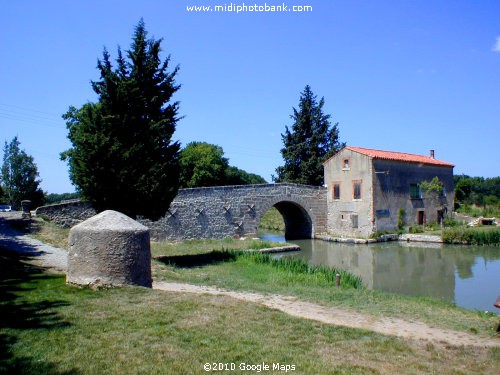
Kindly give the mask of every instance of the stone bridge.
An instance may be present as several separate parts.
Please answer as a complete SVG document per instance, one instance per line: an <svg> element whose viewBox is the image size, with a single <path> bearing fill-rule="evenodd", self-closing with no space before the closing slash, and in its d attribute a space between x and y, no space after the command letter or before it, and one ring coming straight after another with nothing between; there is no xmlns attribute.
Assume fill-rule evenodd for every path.
<svg viewBox="0 0 500 375"><path fill-rule="evenodd" d="M169 241L206 238L216 238L250 236L256 236L261 218L272 206L276 207L283 217L286 227L285 238L311 238L318 234L326 232L327 213L326 204L326 189L322 187L284 183L282 184L266 184L210 187L186 189L180 189L177 196L172 202L164 218L154 222L147 220L138 220L150 228L152 239ZM54 205L37 208L37 215L53 216L51 212L60 210L49 209Z"/></svg>

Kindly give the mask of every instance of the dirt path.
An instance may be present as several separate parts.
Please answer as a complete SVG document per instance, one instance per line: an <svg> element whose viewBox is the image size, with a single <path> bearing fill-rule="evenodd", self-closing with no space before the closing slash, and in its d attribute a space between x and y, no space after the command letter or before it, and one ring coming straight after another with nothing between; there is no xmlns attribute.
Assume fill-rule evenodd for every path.
<svg viewBox="0 0 500 375"><path fill-rule="evenodd" d="M455 346L500 347L500 339L479 337L463 332L434 328L420 322L411 322L395 318L379 318L351 311L344 310L332 307L327 307L308 302L301 301L294 297L278 295L266 295L257 293L229 291L207 286L198 286L189 284L158 281L153 283L153 289L172 292L220 295L258 304L281 311L292 316L318 321L323 323L363 329L380 333L386 335L418 340L426 340L436 343L444 343ZM7 227L4 222L0 219L0 246L8 250L32 256L36 263L60 272L66 272L67 266L67 252L63 249L56 248L22 234Z"/></svg>
<svg viewBox="0 0 500 375"><path fill-rule="evenodd" d="M211 287L169 282L154 282L152 288L165 291L226 296L240 300L260 304L296 317L314 320L324 323L368 330L386 335L418 340L426 340L438 343L444 343L455 346L465 346L500 347L500 340L483 338L466 333L443 329L433 328L423 323L417 322L411 322L395 318L380 318L332 307L325 307L312 303L301 301L294 297L278 295L266 295L254 293L229 291Z"/></svg>
<svg viewBox="0 0 500 375"><path fill-rule="evenodd" d="M66 250L48 245L38 240L34 239L11 228L7 224L6 220L0 215L0 246L10 251L12 251L32 257L34 263L51 269L57 272L65 273L67 269L67 254Z"/></svg>

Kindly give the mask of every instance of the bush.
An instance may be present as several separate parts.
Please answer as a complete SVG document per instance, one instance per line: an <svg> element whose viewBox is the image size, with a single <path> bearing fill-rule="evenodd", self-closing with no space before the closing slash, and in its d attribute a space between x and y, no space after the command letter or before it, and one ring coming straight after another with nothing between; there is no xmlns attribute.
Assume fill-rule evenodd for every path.
<svg viewBox="0 0 500 375"><path fill-rule="evenodd" d="M488 205L484 207L477 206L465 204L457 209L456 211L463 214L474 217L500 217L500 207L492 205Z"/></svg>
<svg viewBox="0 0 500 375"><path fill-rule="evenodd" d="M439 230L441 229L439 224L438 224L434 222L430 223L429 222L426 226L425 224L425 229L428 230L434 231Z"/></svg>
<svg viewBox="0 0 500 375"><path fill-rule="evenodd" d="M500 228L494 227L493 228L489 227L470 228L464 227L453 227L455 228L444 229L442 236L443 242L448 243L463 243L477 245L500 245Z"/></svg>
<svg viewBox="0 0 500 375"><path fill-rule="evenodd" d="M461 223L456 220L452 217L451 216L449 217L445 217L443 220L443 226L446 227L455 227L461 225Z"/></svg>
<svg viewBox="0 0 500 375"><path fill-rule="evenodd" d="M496 217L496 218L500 217L500 207L490 206L488 206L483 209L483 217L487 217L491 218L492 217Z"/></svg>
<svg viewBox="0 0 500 375"><path fill-rule="evenodd" d="M424 228L422 226L416 225L414 226L410 226L408 229L409 233L415 234L419 233L423 233L424 232Z"/></svg>
<svg viewBox="0 0 500 375"><path fill-rule="evenodd" d="M405 221L406 211L405 209L399 209L398 214L398 230L403 230L405 225Z"/></svg>

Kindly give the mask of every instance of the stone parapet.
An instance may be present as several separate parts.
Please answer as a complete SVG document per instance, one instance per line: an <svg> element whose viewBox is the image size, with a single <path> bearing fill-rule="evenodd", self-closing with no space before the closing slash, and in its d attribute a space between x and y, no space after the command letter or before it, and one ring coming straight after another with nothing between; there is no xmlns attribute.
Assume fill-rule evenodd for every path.
<svg viewBox="0 0 500 375"><path fill-rule="evenodd" d="M283 216L287 228L286 237L291 238L312 238L317 233L326 232L326 189L322 187L285 183L283 184L267 184L209 187L186 189L180 189L163 218L155 222L145 219L137 220L150 229L152 240L178 241L203 238L217 238L251 236L256 236L261 218L274 205ZM36 211L36 215L44 217L60 225L70 227L96 214L88 203L75 201L66 203L40 207Z"/></svg>

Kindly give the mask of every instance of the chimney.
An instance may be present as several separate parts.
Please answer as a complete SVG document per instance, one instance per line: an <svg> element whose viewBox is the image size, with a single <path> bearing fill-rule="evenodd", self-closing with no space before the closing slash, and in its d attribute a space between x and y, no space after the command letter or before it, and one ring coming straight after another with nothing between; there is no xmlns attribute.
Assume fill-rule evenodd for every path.
<svg viewBox="0 0 500 375"><path fill-rule="evenodd" d="M434 150L430 150L430 158L433 159L435 158L435 151Z"/></svg>

